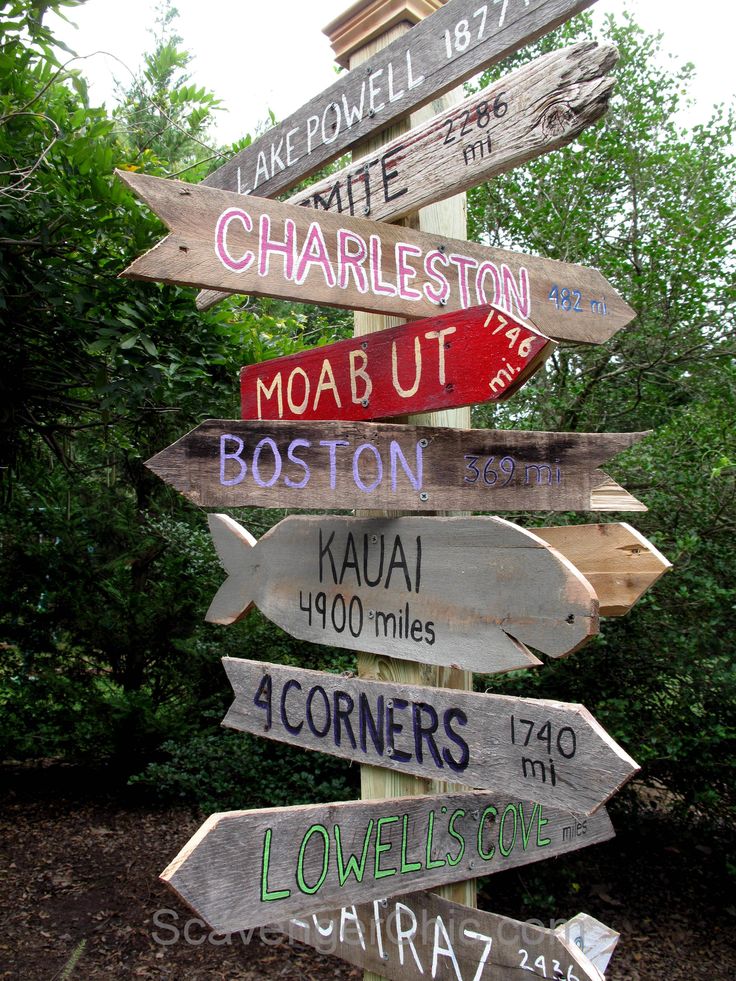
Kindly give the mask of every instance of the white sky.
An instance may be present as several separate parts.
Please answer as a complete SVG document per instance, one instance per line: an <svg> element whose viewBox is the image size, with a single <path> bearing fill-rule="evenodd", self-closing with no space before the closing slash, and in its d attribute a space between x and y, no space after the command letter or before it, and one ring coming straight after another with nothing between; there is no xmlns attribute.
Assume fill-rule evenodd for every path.
<svg viewBox="0 0 736 981"><path fill-rule="evenodd" d="M226 111L218 112L217 141L227 143L255 130L270 108L281 120L327 87L335 78L333 54L322 28L349 7L353 0L174 0L180 15L176 27L183 40L183 47L196 57L191 66L192 81L211 90L222 100ZM697 106L689 122L706 119L713 104L732 101L736 92L733 45L736 22L736 6L728 0L655 0L600 0L593 8L598 18L609 12L619 13L627 6L646 30L664 32L664 49L675 56L677 64L693 61L699 76L691 94ZM78 27L54 21L54 32L81 56L104 49L120 61L98 54L80 64L91 85L91 98L97 104L114 102L114 77L125 84L140 64L142 53L153 46L147 29L154 21L155 0L88 0L84 6L72 10L68 16Z"/></svg>

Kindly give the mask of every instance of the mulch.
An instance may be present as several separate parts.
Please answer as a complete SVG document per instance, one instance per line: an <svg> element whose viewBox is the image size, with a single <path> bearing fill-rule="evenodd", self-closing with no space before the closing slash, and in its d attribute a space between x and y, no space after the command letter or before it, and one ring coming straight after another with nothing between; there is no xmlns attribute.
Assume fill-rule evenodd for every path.
<svg viewBox="0 0 736 981"><path fill-rule="evenodd" d="M312 981L360 979L362 972L298 943L279 943L273 935L225 938L211 934L156 878L200 824L203 816L185 808L156 809L133 801L121 791L114 793L90 775L81 785L77 774L57 770L4 768L0 772L6 785L0 805L1 883L0 979L11 981L108 981L131 978L177 981L249 981L257 979ZM584 910L623 934L606 976L612 981L732 981L736 976L736 898L721 841L667 815L654 815L634 821L629 815L615 840L559 859L492 876L482 883L480 907L521 919L556 920Z"/></svg>

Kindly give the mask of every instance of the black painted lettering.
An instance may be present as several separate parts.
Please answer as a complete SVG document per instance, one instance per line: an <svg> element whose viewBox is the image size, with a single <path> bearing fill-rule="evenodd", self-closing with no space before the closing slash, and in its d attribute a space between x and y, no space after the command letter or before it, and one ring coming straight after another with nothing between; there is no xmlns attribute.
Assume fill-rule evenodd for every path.
<svg viewBox="0 0 736 981"><path fill-rule="evenodd" d="M331 550L331 546L335 536L335 532L332 532L326 544L323 544L323 533L321 527L319 530L319 580L321 584L324 580L323 575L323 559L328 555L332 571L332 579L333 583L337 584L337 571L334 559Z"/></svg>

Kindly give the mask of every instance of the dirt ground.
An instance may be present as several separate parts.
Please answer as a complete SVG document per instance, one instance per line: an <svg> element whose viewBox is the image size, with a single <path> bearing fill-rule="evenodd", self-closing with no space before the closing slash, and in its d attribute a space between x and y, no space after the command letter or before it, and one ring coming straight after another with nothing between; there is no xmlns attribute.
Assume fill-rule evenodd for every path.
<svg viewBox="0 0 736 981"><path fill-rule="evenodd" d="M313 981L360 979L358 970L304 947L213 936L158 882L157 875L201 823L201 816L184 809L155 810L112 793L92 777L83 784L62 770L4 768L1 805L0 978L9 981L108 981L131 978L177 981L254 981L258 979ZM732 981L736 976L736 900L721 843L662 817L651 816L612 841L559 859L492 876L483 882L480 907L522 919L552 920L586 911L623 934L606 976L612 981Z"/></svg>

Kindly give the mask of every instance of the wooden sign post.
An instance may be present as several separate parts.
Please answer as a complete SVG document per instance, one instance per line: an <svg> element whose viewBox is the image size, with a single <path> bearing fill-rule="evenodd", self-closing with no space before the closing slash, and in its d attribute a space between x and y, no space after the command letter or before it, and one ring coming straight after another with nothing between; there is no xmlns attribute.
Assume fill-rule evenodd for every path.
<svg viewBox="0 0 736 981"><path fill-rule="evenodd" d="M528 976L559 981L602 981L607 958L618 937L617 933L583 914L553 930L450 902L433 893L414 893L368 904L344 906L340 909L291 920L278 926L290 937L359 967L367 967L394 981L426 981L430 979L477 981L515 981Z"/></svg>
<svg viewBox="0 0 736 981"><path fill-rule="evenodd" d="M488 789L503 787L507 793L585 814L593 812L637 772L638 766L581 705L354 678L242 659L224 658L223 663L236 697L222 724L228 727L289 744L431 780L447 778L471 788Z"/></svg>
<svg viewBox="0 0 736 981"><path fill-rule="evenodd" d="M586 817L561 808L552 808L500 794L468 792L373 801L366 800L213 814L164 871L162 878L217 933L230 933L346 905L362 903L486 875L564 854L615 836L605 807Z"/></svg>
<svg viewBox="0 0 736 981"><path fill-rule="evenodd" d="M415 517L365 519L323 516L289 516L257 540L226 514L208 516L217 552L229 576L213 600L205 619L226 625L240 619L255 605L274 622L299 639L377 654L390 651L392 657L492 674L539 664L526 645L556 658L578 649L598 632L598 600L589 583L565 558L532 533L498 517Z"/></svg>
<svg viewBox="0 0 736 981"><path fill-rule="evenodd" d="M378 423L328 421L316 422L208 420L148 461L145 465L195 503L208 507L361 508L399 508L422 512L462 507L466 511L570 510L641 511L647 508L611 480L598 465L639 442L647 433L539 433L530 431L457 429Z"/></svg>
<svg viewBox="0 0 736 981"><path fill-rule="evenodd" d="M557 346L529 325L492 306L483 306L382 330L371 337L346 340L248 366L241 370L241 402L243 419L346 420L370 420L476 404L510 398L537 370Z"/></svg>
<svg viewBox="0 0 736 981"><path fill-rule="evenodd" d="M598 270L500 249L363 218L313 210L253 196L245 198L234 193L146 175L117 171L118 176L171 228L169 235L128 267L121 275L140 280L198 286L416 319L490 303L530 321L551 339L585 343L603 343L632 320L634 313Z"/></svg>

